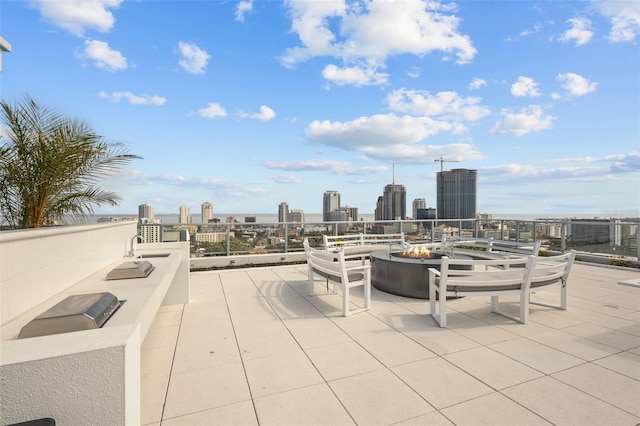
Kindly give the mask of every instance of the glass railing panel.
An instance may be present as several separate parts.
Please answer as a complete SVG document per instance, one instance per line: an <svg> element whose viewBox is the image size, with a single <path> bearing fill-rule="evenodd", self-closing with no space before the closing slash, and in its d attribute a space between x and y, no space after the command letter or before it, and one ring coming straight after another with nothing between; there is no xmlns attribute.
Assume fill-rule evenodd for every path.
<svg viewBox="0 0 640 426"><path fill-rule="evenodd" d="M513 220L427 220L423 220L304 223L245 223L192 225L170 224L140 224L140 231L147 242L184 241L187 237L191 242L191 254L196 257L280 253L298 253L303 251L303 240L308 237L313 247L323 247L323 235L366 234L392 234L402 232L409 243L429 243L442 241L443 235L498 239L527 242L540 241L542 249L561 252L572 249L614 259L619 258L638 259L638 234L640 219L624 221L606 220L585 221L581 220L537 220L533 221Z"/></svg>

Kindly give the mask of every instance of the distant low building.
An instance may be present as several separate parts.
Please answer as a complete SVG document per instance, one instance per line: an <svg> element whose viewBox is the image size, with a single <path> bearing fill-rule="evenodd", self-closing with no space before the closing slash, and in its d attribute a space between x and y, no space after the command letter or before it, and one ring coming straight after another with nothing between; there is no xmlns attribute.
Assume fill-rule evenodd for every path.
<svg viewBox="0 0 640 426"><path fill-rule="evenodd" d="M205 233L201 232L197 232L195 235L196 242L222 242L226 241L226 237L227 233L225 232L207 232Z"/></svg>

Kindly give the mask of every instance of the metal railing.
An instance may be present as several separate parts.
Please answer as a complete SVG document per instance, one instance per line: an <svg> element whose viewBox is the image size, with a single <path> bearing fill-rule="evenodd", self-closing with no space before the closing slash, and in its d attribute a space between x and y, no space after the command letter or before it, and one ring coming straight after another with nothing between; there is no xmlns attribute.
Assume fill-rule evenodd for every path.
<svg viewBox="0 0 640 426"><path fill-rule="evenodd" d="M286 254L303 252L303 238L309 238L314 246L322 245L322 235L404 233L408 243L440 242L443 235L452 236L499 239L526 242L541 241L542 251L563 252L571 249L603 259L605 263L613 260L639 262L640 250L638 244L640 228L640 219L628 219L584 220L580 219L546 220L512 220L506 219L492 220L470 219L324 222L315 223L301 222L249 223L235 223L196 225L163 224L158 235L158 242L163 242L162 235L172 235L172 242L181 231L184 238L184 229L189 230L192 257L234 256L264 254ZM198 241L206 239L211 241Z"/></svg>

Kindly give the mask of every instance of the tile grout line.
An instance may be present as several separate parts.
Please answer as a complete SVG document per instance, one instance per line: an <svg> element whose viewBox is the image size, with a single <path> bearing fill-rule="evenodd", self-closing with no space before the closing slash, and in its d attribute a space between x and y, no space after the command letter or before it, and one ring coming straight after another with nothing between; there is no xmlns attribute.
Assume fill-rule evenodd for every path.
<svg viewBox="0 0 640 426"><path fill-rule="evenodd" d="M182 327L182 323L184 316L184 312L185 306L183 303L180 312L180 324L176 338L175 344L173 349L173 353L171 363L169 370L169 377L165 391L164 396L160 418L160 423L161 425L164 419L164 414L167 402L168 394L169 387L170 387L173 370L173 366L174 366L178 343Z"/></svg>

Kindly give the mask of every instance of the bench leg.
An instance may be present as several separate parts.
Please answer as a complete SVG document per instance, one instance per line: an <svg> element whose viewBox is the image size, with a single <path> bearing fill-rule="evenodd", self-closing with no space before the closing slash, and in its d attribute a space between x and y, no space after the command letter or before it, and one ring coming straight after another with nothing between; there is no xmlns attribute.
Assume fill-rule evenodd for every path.
<svg viewBox="0 0 640 426"><path fill-rule="evenodd" d="M531 304L563 310L567 310L567 288L566 283L562 283L561 287L560 296L560 302L561 303L557 304L532 301L531 299L529 303Z"/></svg>
<svg viewBox="0 0 640 426"><path fill-rule="evenodd" d="M521 294L520 301L520 322L524 324L528 324L529 316L529 307L530 293L528 292L524 292Z"/></svg>
<svg viewBox="0 0 640 426"><path fill-rule="evenodd" d="M495 313L504 317L515 321L524 324L528 324L529 310L529 293L524 291L520 293L520 297L519 316L513 315L503 311L499 310L499 296L495 295L491 295L491 312Z"/></svg>
<svg viewBox="0 0 640 426"><path fill-rule="evenodd" d="M315 295L314 283L315 279L315 275L311 267L309 267L308 270L308 280L310 288L310 290L309 294L311 295Z"/></svg>
<svg viewBox="0 0 640 426"><path fill-rule="evenodd" d="M435 276L430 278L429 289L429 294L430 314L439 326L442 328L446 327L446 297L441 293L439 288L436 288L435 280ZM439 299L437 303L436 301L437 295L439 295ZM439 307L439 313L437 312Z"/></svg>
<svg viewBox="0 0 640 426"><path fill-rule="evenodd" d="M347 317L348 315L349 317L349 305L350 301L349 298L350 292L350 288L347 286L343 286L343 293L342 304L343 316Z"/></svg>
<svg viewBox="0 0 640 426"><path fill-rule="evenodd" d="M370 310L371 296L371 286L370 282L364 285L364 308L368 310L369 308Z"/></svg>

